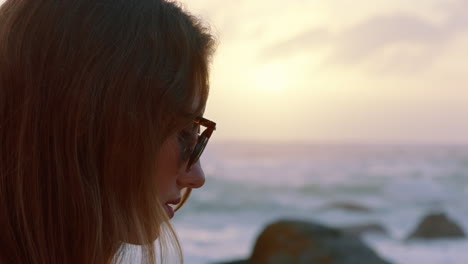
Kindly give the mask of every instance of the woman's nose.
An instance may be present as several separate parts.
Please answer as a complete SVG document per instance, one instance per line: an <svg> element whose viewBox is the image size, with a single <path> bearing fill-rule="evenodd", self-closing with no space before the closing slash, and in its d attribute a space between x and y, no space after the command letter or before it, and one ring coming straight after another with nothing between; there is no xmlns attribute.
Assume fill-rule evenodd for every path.
<svg viewBox="0 0 468 264"><path fill-rule="evenodd" d="M178 178L178 184L183 187L194 188L199 188L203 186L205 182L205 176L202 168L201 167L200 161L198 161L194 164L193 164L190 170L181 172L181 173Z"/></svg>

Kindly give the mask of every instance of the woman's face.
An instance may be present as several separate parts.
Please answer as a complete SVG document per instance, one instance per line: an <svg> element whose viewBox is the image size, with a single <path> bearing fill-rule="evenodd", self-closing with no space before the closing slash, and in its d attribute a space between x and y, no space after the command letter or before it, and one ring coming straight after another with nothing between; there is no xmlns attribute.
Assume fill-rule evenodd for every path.
<svg viewBox="0 0 468 264"><path fill-rule="evenodd" d="M170 218L173 218L174 213L172 206L179 203L181 198L181 190L184 188L197 188L202 187L205 181L205 177L199 161L197 163L193 164L190 170L186 169L187 162L182 160L180 151L181 147L179 145L178 135L174 135L167 140L163 145L161 151L162 151L158 161L158 183L157 190L158 188L159 199L163 204Z"/></svg>
<svg viewBox="0 0 468 264"><path fill-rule="evenodd" d="M173 206L179 203L181 199L181 190L185 188L200 188L205 183L205 176L200 164L200 160L193 164L189 170L187 170L187 165L189 157L198 137L198 131L192 123L187 125L185 128L177 132L171 136L163 143L157 165L157 188L159 199L171 219L174 215Z"/></svg>

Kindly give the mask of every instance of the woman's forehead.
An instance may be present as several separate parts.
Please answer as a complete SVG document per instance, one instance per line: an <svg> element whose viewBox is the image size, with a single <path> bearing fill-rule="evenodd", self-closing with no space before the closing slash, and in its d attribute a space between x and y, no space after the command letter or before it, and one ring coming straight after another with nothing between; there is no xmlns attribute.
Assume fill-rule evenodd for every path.
<svg viewBox="0 0 468 264"><path fill-rule="evenodd" d="M192 101L192 104L190 110L191 112L195 112L197 111L199 107L201 102L201 98L199 93L196 93Z"/></svg>
<svg viewBox="0 0 468 264"><path fill-rule="evenodd" d="M200 93L202 93L197 84L197 89L195 89L196 93L195 93L193 98L191 107L190 108L190 112L195 114L197 116L202 116L205 111L205 105L201 105L204 104L203 99Z"/></svg>

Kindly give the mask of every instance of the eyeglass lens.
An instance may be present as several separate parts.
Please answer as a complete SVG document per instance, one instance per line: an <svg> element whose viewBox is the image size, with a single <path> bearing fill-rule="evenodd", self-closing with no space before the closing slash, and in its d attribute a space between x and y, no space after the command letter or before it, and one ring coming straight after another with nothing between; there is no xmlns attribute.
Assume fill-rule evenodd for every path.
<svg viewBox="0 0 468 264"><path fill-rule="evenodd" d="M208 137L202 133L202 135L200 135L197 143L192 153L192 156L188 165L187 168L190 169L190 167L198 161L206 146L208 141Z"/></svg>

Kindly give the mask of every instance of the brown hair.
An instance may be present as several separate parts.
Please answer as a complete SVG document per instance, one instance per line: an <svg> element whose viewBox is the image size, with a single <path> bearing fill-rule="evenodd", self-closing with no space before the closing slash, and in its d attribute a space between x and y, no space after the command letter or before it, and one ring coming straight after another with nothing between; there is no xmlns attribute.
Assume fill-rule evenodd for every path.
<svg viewBox="0 0 468 264"><path fill-rule="evenodd" d="M153 243L157 237L161 254L172 248L182 261L179 244L156 194L157 178L155 164L162 143L181 126L196 115L190 108L196 96L201 99L196 113L204 107L208 93L208 60L213 51L213 38L206 27L175 3L158 0L86 0L74 1L52 0L8 0L0 7L0 263L102 263L119 262L128 258L131 246L127 242L138 244L143 263L154 263L158 256Z"/></svg>

